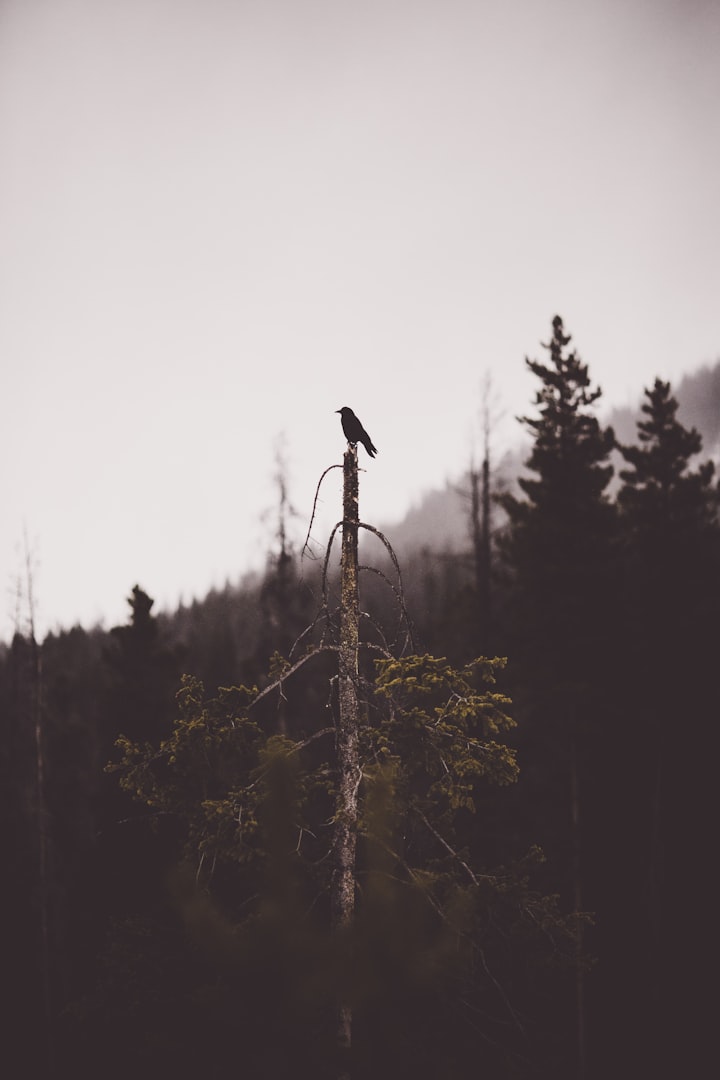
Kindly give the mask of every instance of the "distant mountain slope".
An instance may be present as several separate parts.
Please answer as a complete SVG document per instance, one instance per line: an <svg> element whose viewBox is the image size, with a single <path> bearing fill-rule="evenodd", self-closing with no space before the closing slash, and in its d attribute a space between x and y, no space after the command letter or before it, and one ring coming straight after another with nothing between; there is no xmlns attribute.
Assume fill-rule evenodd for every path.
<svg viewBox="0 0 720 1080"><path fill-rule="evenodd" d="M704 452L720 463L720 360L713 366L708 366L702 369L694 376L688 376L681 382L677 392L681 420L688 426L695 426L703 437Z"/></svg>
<svg viewBox="0 0 720 1080"><path fill-rule="evenodd" d="M467 547L468 502L461 489L464 481L460 480L453 484L448 481L443 489L432 490L425 494L419 503L412 507L400 522L382 529L396 549L405 550L428 548L434 551L457 551Z"/></svg>
<svg viewBox="0 0 720 1080"><path fill-rule="evenodd" d="M470 549L469 517L470 511L468 478L466 474L453 481L448 481L444 488L429 491L399 522L383 526L382 530L398 552L418 551L427 548L435 552L457 552ZM686 427L698 429L703 439L702 459L712 457L720 466L720 360L684 377L672 391L678 402L678 417ZM613 409L602 418L604 423L613 427L619 442L629 444L636 440L636 425L642 402L642 398L636 408ZM504 457L497 469L497 482L512 488L521 472L526 451L520 449Z"/></svg>
<svg viewBox="0 0 720 1080"><path fill-rule="evenodd" d="M453 553L470 550L471 508L471 490L469 474L465 473L453 481L448 480L443 488L429 491L409 511L401 521L383 526L382 530L398 553L418 551L426 548L434 552ZM496 490L513 488L522 469L523 452L516 451L507 453L495 469L493 481Z"/></svg>

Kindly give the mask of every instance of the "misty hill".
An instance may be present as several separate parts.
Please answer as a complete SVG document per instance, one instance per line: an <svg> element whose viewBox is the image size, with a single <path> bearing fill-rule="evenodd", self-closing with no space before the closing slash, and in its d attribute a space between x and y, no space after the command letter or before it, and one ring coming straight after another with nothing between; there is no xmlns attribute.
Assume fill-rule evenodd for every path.
<svg viewBox="0 0 720 1080"><path fill-rule="evenodd" d="M429 491L399 522L384 526L383 530L399 554L426 549L435 552L453 554L469 550L470 506L470 481L467 473L454 480L448 480L443 488ZM713 365L708 365L684 377L678 385L670 388L678 402L678 419L688 428L696 427L703 439L702 459L711 458L720 465L720 360ZM518 424L518 448L504 456L494 469L493 482L496 488L512 489L521 473L528 449L522 445L522 435ZM637 421L641 414L642 398L635 408L627 407L613 409L602 415L602 422L613 427L617 438L623 445L636 442ZM619 454L616 469L621 460Z"/></svg>

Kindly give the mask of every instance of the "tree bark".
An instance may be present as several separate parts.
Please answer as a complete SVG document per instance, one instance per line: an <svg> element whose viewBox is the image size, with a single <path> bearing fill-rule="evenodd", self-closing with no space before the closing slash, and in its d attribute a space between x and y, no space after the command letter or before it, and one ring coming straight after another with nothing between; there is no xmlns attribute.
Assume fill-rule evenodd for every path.
<svg viewBox="0 0 720 1080"><path fill-rule="evenodd" d="M333 870L331 888L331 916L335 932L345 933L352 925L355 903L355 870L358 806L358 792L360 776L358 739L359 719L358 696L358 651L359 629L358 561L358 470L356 449L349 447L344 456L343 520L341 570L340 642L338 677L339 712L336 733L338 783L333 844ZM352 1010L346 1000L339 1004L338 1027L338 1044L342 1052L350 1051L352 1036Z"/></svg>

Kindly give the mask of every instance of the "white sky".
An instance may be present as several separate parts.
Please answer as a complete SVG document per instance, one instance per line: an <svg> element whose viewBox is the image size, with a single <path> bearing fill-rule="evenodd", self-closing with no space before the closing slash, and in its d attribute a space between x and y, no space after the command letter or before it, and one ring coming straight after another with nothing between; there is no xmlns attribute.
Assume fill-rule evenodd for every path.
<svg viewBox="0 0 720 1080"><path fill-rule="evenodd" d="M460 473L469 461L485 372L508 418L496 433L500 443L516 438L515 414L529 410L535 380L525 372L524 356L542 356L554 313L561 314L608 405L637 400L656 374L672 380L720 357L720 3L678 0L0 0L0 316L1 424L0 639L11 636L25 531L36 560L35 583L39 628L125 621L127 593L137 581L166 608L263 563L272 539L274 448L283 436L299 539L303 540L318 478L345 450L336 409L348 403L362 418L380 452L361 477L361 517L381 525L398 519L423 492ZM338 471L323 486L326 523L341 516Z"/></svg>

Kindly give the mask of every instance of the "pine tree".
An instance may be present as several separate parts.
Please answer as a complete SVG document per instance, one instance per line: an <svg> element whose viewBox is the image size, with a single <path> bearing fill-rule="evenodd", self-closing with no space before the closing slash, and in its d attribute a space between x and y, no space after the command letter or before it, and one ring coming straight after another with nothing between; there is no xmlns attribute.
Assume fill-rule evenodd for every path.
<svg viewBox="0 0 720 1080"><path fill-rule="evenodd" d="M615 515L605 491L613 473L609 455L615 443L612 429L603 429L593 411L602 391L592 386L588 368L572 349L560 316L553 318L548 364L527 359L527 367L542 382L534 400L539 415L520 419L535 439L526 465L531 475L518 480L525 499L510 495L502 500L510 521L501 549L511 577L511 593L507 611L507 650L514 663L516 696L521 714L521 748L532 765L532 785L525 789L534 823L540 823L540 841L563 872L567 894L579 911L586 905L594 909L593 856L588 841L596 815L597 744L603 716L603 673L609 661L611 557ZM578 1075L582 1077L586 1053L583 972L578 968L577 1003Z"/></svg>
<svg viewBox="0 0 720 1080"><path fill-rule="evenodd" d="M599 388L592 389L587 366L582 363L575 351L564 351L572 338L564 333L562 320L557 315L553 321L553 337L546 347L551 357L548 365L528 359L526 365L543 383L534 400L540 416L520 419L534 437L533 447L525 467L537 476L520 478L519 484L526 497L525 501L510 495L502 501L510 517L511 527L506 547L511 564L524 592L531 588L534 621L554 620L558 634L563 620L567 628L564 636L570 646L575 636L575 628L567 624L567 616L581 620L589 581L588 571L597 567L612 517L609 501L603 495L613 473L609 458L615 440L611 429L602 429L591 409L602 393ZM574 578L581 587L577 592L573 588Z"/></svg>
<svg viewBox="0 0 720 1080"><path fill-rule="evenodd" d="M105 654L111 682L107 711L107 721L114 739L120 732L138 738L152 739L168 731L174 711L174 691L179 674L177 658L162 640L158 621L151 612L155 601L136 584L128 600L131 612L129 625L114 627L111 632L111 643Z"/></svg>
<svg viewBox="0 0 720 1080"><path fill-rule="evenodd" d="M706 461L694 471L690 468L691 461L702 451L702 438L696 429L687 430L677 419L678 402L671 394L670 384L657 378L652 389L645 390L646 401L641 407L646 419L638 422L638 444L621 447L622 454L631 467L619 472L624 485L619 493L618 500L625 513L626 523L642 538L645 545L653 545L670 555L670 546L694 534L695 538L717 524L718 502L717 488L713 486L715 467L713 461Z"/></svg>
<svg viewBox="0 0 720 1080"><path fill-rule="evenodd" d="M622 696L627 708L624 742L632 760L632 784L617 793L626 806L625 860L628 893L637 916L623 937L628 1003L645 1003L637 1012L637 1026L643 1047L655 1047L656 1059L644 1062L651 1072L663 1067L674 1055L679 1068L690 1048L702 1045L702 989L696 970L697 957L704 951L703 899L713 888L711 876L704 871L707 850L715 841L708 823L717 816L716 782L702 748L712 741L720 707L717 675L717 614L720 609L720 528L718 524L718 492L713 461L695 464L702 450L701 436L678 421L678 404L668 383L659 379L646 391L636 445L620 447L628 466L620 474L623 484L618 495L623 524L624 616L626 670Z"/></svg>
<svg viewBox="0 0 720 1080"><path fill-rule="evenodd" d="M660 665L667 679L679 662L700 677L706 660L710 660L703 646L706 628L714 616L715 585L720 527L718 516L720 489L714 481L715 467L711 459L693 466L702 452L702 440L696 429L687 430L677 418L678 403L671 395L670 384L657 378L642 407L643 418L638 423L638 444L620 447L628 466L620 474L623 485L617 495L623 521L625 582L631 652L634 664Z"/></svg>
<svg viewBox="0 0 720 1080"><path fill-rule="evenodd" d="M525 468L532 474L518 480L525 499L508 494L501 501L510 519L502 547L514 583L511 609L510 655L517 655L524 668L549 684L569 680L578 683L593 679L606 627L600 616L607 587L609 542L614 528L614 510L605 493L613 472L609 457L615 441L612 429L603 429L592 409L602 392L592 387L588 369L574 350L567 352L571 337L564 332L562 319L554 317L552 339L545 347L551 356L548 364L526 359L527 366L542 382L535 399L539 416L520 418L535 439Z"/></svg>

